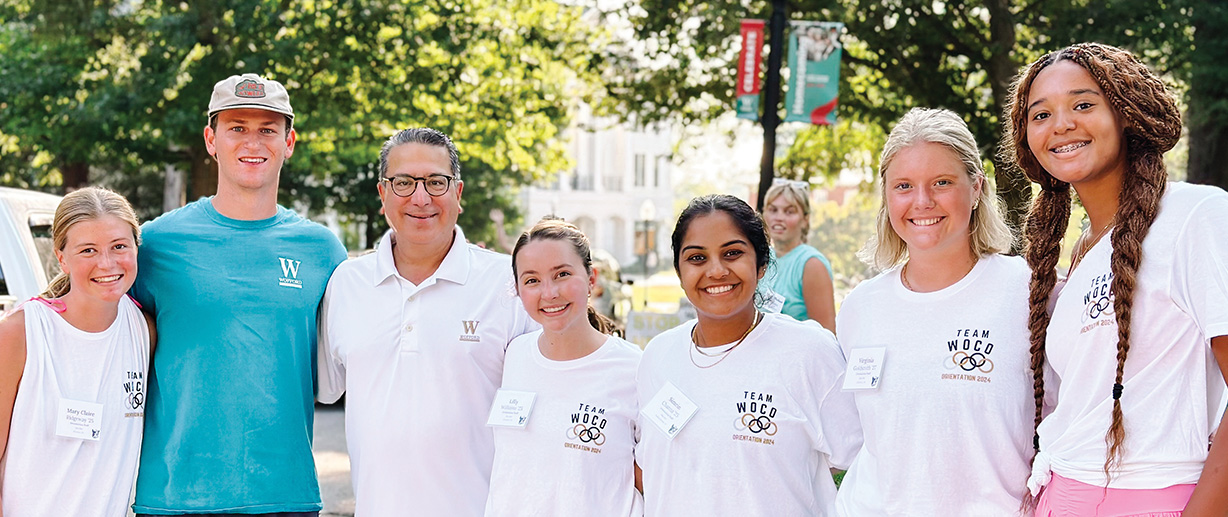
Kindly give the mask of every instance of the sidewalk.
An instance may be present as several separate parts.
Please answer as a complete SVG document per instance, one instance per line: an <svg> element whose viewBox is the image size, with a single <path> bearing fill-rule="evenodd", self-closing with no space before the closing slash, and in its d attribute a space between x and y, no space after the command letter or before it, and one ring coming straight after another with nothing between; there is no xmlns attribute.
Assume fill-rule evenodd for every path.
<svg viewBox="0 0 1228 517"><path fill-rule="evenodd" d="M316 405L313 450L324 506L321 517L353 517L355 504L350 475L350 463L345 441L344 424L344 410L342 406L330 405Z"/></svg>

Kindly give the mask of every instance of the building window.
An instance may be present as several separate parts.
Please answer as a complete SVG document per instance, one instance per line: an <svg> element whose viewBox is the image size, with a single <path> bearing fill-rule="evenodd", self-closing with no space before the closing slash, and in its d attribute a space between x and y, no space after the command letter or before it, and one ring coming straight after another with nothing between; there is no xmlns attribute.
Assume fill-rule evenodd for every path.
<svg viewBox="0 0 1228 517"><path fill-rule="evenodd" d="M662 156L657 156L654 160L654 176L653 187L660 187L660 180L662 164Z"/></svg>
<svg viewBox="0 0 1228 517"><path fill-rule="evenodd" d="M634 155L634 174L635 172L634 186L641 187L645 186L646 176L646 158L644 154L638 153Z"/></svg>

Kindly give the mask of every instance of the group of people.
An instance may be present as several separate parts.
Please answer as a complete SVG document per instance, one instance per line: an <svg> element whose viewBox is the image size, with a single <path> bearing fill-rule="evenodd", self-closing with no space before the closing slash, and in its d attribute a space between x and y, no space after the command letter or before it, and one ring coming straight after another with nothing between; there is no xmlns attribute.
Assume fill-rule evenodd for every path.
<svg viewBox="0 0 1228 517"><path fill-rule="evenodd" d="M378 194L391 229L372 253L349 260L333 235L276 204L278 174L294 148L293 112L283 85L254 75L234 76L216 84L203 137L220 170L218 192L141 226L123 197L95 187L70 193L56 212L53 241L63 272L43 294L0 322L0 516L125 515L135 478L135 512L144 515L229 514L316 515L322 507L310 449L313 399L331 403L346 394L346 430L357 515L956 515L1119 516L1222 515L1228 512L1228 444L1213 438L1224 414L1228 343L1228 236L1216 227L1228 218L1228 192L1168 181L1162 156L1180 137L1181 117L1165 85L1128 51L1084 43L1047 54L1024 69L1012 88L1006 138L1015 162L1040 189L1023 229L1024 257L1006 256L1013 243L971 133L961 117L944 109L912 109L892 129L880 159L878 231L861 255L883 272L853 289L836 312L827 259L808 245L808 189L782 180L767 193L763 215L733 195L708 195L689 201L672 233L673 266L697 317L657 336L643 350L613 335L611 323L589 305L597 277L588 240L575 225L546 217L521 235L510 257L469 244L457 223L463 186L457 149L445 134L412 128L393 134L380 150ZM1064 275L1057 269L1074 189L1089 218ZM838 489L832 473L848 469Z"/></svg>

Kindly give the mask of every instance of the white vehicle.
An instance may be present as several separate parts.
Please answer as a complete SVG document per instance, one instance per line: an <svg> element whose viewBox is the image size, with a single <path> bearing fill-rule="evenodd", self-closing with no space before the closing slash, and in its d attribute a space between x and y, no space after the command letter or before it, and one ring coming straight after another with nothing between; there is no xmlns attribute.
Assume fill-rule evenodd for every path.
<svg viewBox="0 0 1228 517"><path fill-rule="evenodd" d="M0 187L0 313L7 311L17 304L41 293L60 269L54 254L51 229L55 210L61 198L52 194Z"/></svg>

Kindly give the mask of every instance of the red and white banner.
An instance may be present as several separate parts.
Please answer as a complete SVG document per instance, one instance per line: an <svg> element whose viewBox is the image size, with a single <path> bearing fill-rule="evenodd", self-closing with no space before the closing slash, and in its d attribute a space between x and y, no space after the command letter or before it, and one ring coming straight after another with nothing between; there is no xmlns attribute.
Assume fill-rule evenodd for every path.
<svg viewBox="0 0 1228 517"><path fill-rule="evenodd" d="M737 117L758 120L760 85L759 81L765 26L765 20L743 19L741 23L741 39L742 43L738 63L736 89Z"/></svg>

